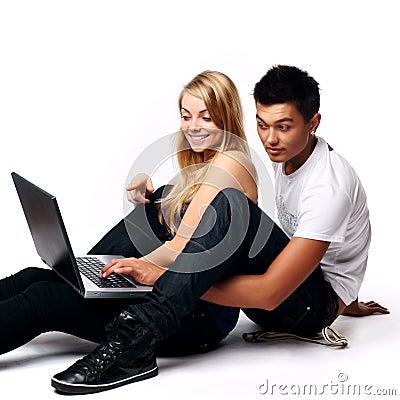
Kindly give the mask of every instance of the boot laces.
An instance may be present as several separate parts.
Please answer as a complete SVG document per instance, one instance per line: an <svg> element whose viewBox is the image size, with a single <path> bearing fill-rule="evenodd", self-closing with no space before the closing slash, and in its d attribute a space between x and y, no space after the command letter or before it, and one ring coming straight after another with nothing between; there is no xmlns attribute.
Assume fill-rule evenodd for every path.
<svg viewBox="0 0 400 400"><path fill-rule="evenodd" d="M74 363L71 367L71 369L81 372L82 368L86 370L93 375L97 374L103 370L120 355L123 351L124 347L121 340L118 340L118 335L111 335L102 342L90 353L85 356L81 359Z"/></svg>

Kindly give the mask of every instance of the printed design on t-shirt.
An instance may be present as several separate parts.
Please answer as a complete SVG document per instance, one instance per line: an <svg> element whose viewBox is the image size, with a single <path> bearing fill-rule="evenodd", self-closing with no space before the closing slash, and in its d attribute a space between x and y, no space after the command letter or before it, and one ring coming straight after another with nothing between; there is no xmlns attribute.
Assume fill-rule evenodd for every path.
<svg viewBox="0 0 400 400"><path fill-rule="evenodd" d="M277 210L278 218L284 231L291 237L292 237L297 229L298 225L299 212L296 209L296 213L289 211L286 207L285 202L282 195L281 195L276 198Z"/></svg>

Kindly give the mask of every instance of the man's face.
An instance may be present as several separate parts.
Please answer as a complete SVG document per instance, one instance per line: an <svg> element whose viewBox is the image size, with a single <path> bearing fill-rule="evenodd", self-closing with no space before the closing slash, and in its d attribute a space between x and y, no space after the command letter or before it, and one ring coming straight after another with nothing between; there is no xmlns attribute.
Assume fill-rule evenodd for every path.
<svg viewBox="0 0 400 400"><path fill-rule="evenodd" d="M265 149L272 161L277 162L284 162L293 166L295 170L302 165L312 152L313 148L313 136L311 132L316 130L319 124L320 114L315 114L311 121L305 122L303 117L292 103L283 103L271 105L264 105L256 102L256 107L257 113L256 117L257 121L257 131Z"/></svg>

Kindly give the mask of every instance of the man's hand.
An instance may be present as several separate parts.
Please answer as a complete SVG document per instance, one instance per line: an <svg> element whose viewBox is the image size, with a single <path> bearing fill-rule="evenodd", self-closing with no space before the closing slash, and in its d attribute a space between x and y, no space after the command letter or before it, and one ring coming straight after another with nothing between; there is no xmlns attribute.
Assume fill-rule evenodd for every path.
<svg viewBox="0 0 400 400"><path fill-rule="evenodd" d="M133 258L115 259L111 260L102 270L100 273L100 278L107 278L110 274L115 273L125 274L129 275L137 282L141 284L150 285L154 285L157 279L167 270L156 265L143 260L131 257Z"/></svg>
<svg viewBox="0 0 400 400"><path fill-rule="evenodd" d="M376 313L381 314L388 314L390 313L388 309L373 301L363 302L359 302L357 298L356 300L346 307L343 312L342 315L354 317L361 317L371 315Z"/></svg>
<svg viewBox="0 0 400 400"><path fill-rule="evenodd" d="M144 173L140 173L133 178L130 183L126 188L127 194L127 199L136 206L141 203L147 204L151 202L146 197L155 191L151 180L149 176Z"/></svg>

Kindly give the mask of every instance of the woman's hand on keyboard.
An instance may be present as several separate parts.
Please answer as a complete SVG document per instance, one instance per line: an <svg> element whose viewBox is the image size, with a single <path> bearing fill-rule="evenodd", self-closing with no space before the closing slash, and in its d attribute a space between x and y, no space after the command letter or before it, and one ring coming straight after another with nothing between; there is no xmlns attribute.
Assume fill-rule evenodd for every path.
<svg viewBox="0 0 400 400"><path fill-rule="evenodd" d="M111 260L102 270L100 273L100 278L106 278L113 273L125 274L129 275L137 282L141 284L149 285L153 285L157 280L166 270L166 269L146 261L131 257L133 258L115 259Z"/></svg>

